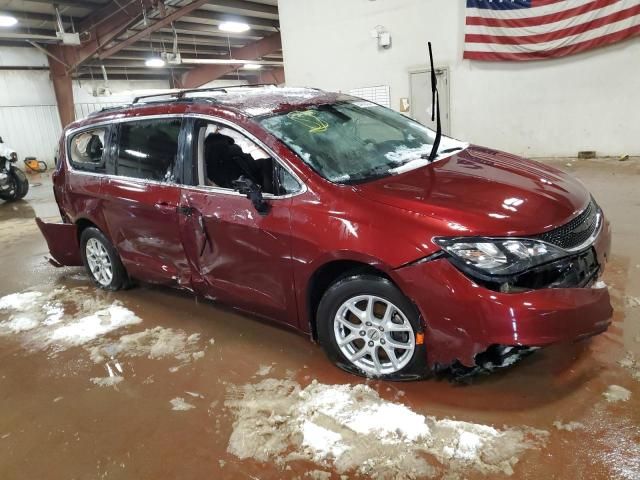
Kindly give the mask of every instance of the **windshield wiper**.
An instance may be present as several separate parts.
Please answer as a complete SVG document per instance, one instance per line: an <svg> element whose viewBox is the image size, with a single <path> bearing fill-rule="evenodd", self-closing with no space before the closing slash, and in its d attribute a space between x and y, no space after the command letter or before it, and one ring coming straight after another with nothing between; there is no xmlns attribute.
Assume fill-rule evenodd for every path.
<svg viewBox="0 0 640 480"><path fill-rule="evenodd" d="M463 149L462 147L453 147L441 151L440 154L449 153L460 150L464 150Z"/></svg>
<svg viewBox="0 0 640 480"><path fill-rule="evenodd" d="M436 120L436 135L431 152L428 159L431 163L438 154L438 150L442 134L442 129L440 112L439 97L437 86L437 78L434 65L431 42L428 42L429 58L430 62L431 74L432 100L432 121Z"/></svg>
<svg viewBox="0 0 640 480"><path fill-rule="evenodd" d="M460 150L463 150L463 147L453 147L437 152L437 155L449 153ZM423 154L419 157L422 159L430 159L430 155L428 154Z"/></svg>

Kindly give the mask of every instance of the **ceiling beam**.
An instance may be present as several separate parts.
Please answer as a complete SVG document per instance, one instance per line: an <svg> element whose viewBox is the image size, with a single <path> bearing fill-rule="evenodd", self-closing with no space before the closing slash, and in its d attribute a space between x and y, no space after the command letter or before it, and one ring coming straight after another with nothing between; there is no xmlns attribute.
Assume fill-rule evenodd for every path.
<svg viewBox="0 0 640 480"><path fill-rule="evenodd" d="M178 32L178 41L180 45L190 46L193 47L195 43L198 46L221 46L228 49L229 43L233 46L241 47L254 40L235 38L226 38L201 34L199 35ZM151 35L149 39L155 42L163 42L172 46L174 38L173 33L170 29L161 29L161 30ZM144 41L138 44L144 44ZM146 42L148 47L148 41ZM259 39L260 37L254 39Z"/></svg>
<svg viewBox="0 0 640 480"><path fill-rule="evenodd" d="M149 75L169 75L172 68L156 68L152 69L144 67L144 65L138 65L138 68L114 67L106 67L108 77L112 74L131 75L139 74L142 75L148 74ZM82 69L78 71L78 74L85 74L92 75L95 77L102 77L102 69L98 66L94 66L90 67L83 65Z"/></svg>
<svg viewBox="0 0 640 480"><path fill-rule="evenodd" d="M214 12L207 10L199 10L194 14L185 16L185 18L198 23L202 23L206 24L208 22L218 24L229 21L241 22L249 24L252 28L263 29L274 29L279 28L279 21L276 20L233 14Z"/></svg>
<svg viewBox="0 0 640 480"><path fill-rule="evenodd" d="M158 5L158 0L120 0L116 2L110 2L105 6L83 20L80 24L78 30L84 43L79 47L64 47L64 56L72 71L90 58L127 30L142 20L142 6L146 8L149 14L153 6Z"/></svg>
<svg viewBox="0 0 640 480"><path fill-rule="evenodd" d="M109 74L108 76L109 80L169 80L169 74L131 74L127 75L121 74ZM102 75L94 75L93 78L88 74L74 74L73 78L79 80L86 82L91 81L95 81L103 83ZM247 76L239 79L247 81L251 83L260 83L256 80L252 80L256 77ZM237 76L228 76L218 79L221 80L237 80Z"/></svg>
<svg viewBox="0 0 640 480"><path fill-rule="evenodd" d="M22 71L26 70L41 71L48 71L50 67L46 66L6 66L2 65L4 66L0 66L0 71Z"/></svg>
<svg viewBox="0 0 640 480"><path fill-rule="evenodd" d="M126 75L122 74L118 74L108 75L109 80L164 80L169 78L169 73L160 73L158 74L130 74ZM89 74L76 73L73 77L75 79L80 79L84 81L95 80L103 83L102 74L97 75L93 75L93 77Z"/></svg>
<svg viewBox="0 0 640 480"><path fill-rule="evenodd" d="M183 21L179 21L174 24L176 30L198 35L204 35L218 37L226 39L228 38L235 39L251 39L253 40L261 38L263 34L252 33L251 31L243 33L232 33L224 32L219 30L217 24L191 22Z"/></svg>
<svg viewBox="0 0 640 480"><path fill-rule="evenodd" d="M52 22L56 24L57 20L54 12L50 13L42 13L21 11L3 8L0 7L0 10L4 13L9 14L14 17L20 22L29 21ZM67 14L61 13L61 19L65 25L70 25L72 18L74 23L80 22L80 17L72 17Z"/></svg>
<svg viewBox="0 0 640 480"><path fill-rule="evenodd" d="M183 74L180 84L184 88L194 88L219 78L238 69L240 65L203 65ZM280 34L276 33L256 42L241 48L232 49L232 57L236 59L245 60L254 60L258 59L264 55L278 51L282 49Z"/></svg>
<svg viewBox="0 0 640 480"><path fill-rule="evenodd" d="M216 7L222 7L226 9L242 10L278 16L278 8L277 6L258 3L250 1L240 0L212 0L204 9L216 10Z"/></svg>
<svg viewBox="0 0 640 480"><path fill-rule="evenodd" d="M112 60L117 61L124 60L134 60L140 61L145 60L149 57L149 53L148 49L145 51L134 51L124 50L115 55L109 58ZM228 57L228 53L220 54L214 54L210 52L204 53L199 52L197 56L193 53L189 51L185 51L181 50L182 53L196 58L211 59L217 59L221 58Z"/></svg>
<svg viewBox="0 0 640 480"><path fill-rule="evenodd" d="M195 0L187 5L177 9L171 13L156 21L149 26L137 32L107 49L99 53L99 58L107 58L130 45L138 41L147 37L152 33L159 29L169 25L185 15L195 10L207 2L209 0Z"/></svg>
<svg viewBox="0 0 640 480"><path fill-rule="evenodd" d="M78 1L70 0L27 0L31 3L47 4L49 5L56 4L60 6L72 7L86 9L93 9L97 7L101 7L105 5L104 3L94 0L82 0Z"/></svg>
<svg viewBox="0 0 640 480"><path fill-rule="evenodd" d="M99 68L103 65L107 68L145 68L144 58L136 59L111 59L99 60L93 60L84 64L81 68ZM171 64L170 67L174 69L187 69L191 66L180 64Z"/></svg>
<svg viewBox="0 0 640 480"><path fill-rule="evenodd" d="M19 42L25 44L21 46L28 46L25 41L30 40L37 41L43 43L56 43L59 41L54 32L49 30L43 29L14 28L5 32L4 31L0 32L0 40Z"/></svg>

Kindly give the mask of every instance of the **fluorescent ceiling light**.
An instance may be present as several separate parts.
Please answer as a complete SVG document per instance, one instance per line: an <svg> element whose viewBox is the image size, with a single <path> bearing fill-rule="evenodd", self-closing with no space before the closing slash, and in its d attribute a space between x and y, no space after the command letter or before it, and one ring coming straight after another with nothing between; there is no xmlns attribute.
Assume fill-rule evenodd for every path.
<svg viewBox="0 0 640 480"><path fill-rule="evenodd" d="M11 27L17 24L18 20L14 17L9 15L4 14L0 14L0 27Z"/></svg>
<svg viewBox="0 0 640 480"><path fill-rule="evenodd" d="M145 65L148 67L155 68L160 68L165 66L165 62L162 58L156 57L152 58L150 58L145 61Z"/></svg>
<svg viewBox="0 0 640 480"><path fill-rule="evenodd" d="M219 29L222 31L234 33L240 33L248 31L251 27L245 23L229 21L230 22L224 22L219 25Z"/></svg>
<svg viewBox="0 0 640 480"><path fill-rule="evenodd" d="M261 64L251 63L246 63L248 64L244 64L243 69L252 70L258 70L262 68L262 66Z"/></svg>

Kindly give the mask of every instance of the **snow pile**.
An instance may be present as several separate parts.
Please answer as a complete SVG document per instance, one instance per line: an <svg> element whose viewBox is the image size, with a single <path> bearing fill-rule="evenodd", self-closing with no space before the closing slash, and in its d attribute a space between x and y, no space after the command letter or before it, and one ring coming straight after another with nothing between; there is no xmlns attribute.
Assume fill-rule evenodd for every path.
<svg viewBox="0 0 640 480"><path fill-rule="evenodd" d="M108 377L95 377L90 379L92 383L101 387L114 387L125 379L121 376L110 376Z"/></svg>
<svg viewBox="0 0 640 480"><path fill-rule="evenodd" d="M39 322L38 321L28 317L24 316L12 316L7 322L3 322L3 326L7 328L14 333L19 333L25 331L31 330L39 326Z"/></svg>
<svg viewBox="0 0 640 480"><path fill-rule="evenodd" d="M602 394L608 402L613 403L621 401L625 402L629 400L631 396L631 392L627 389L623 387L616 385L610 385L606 391Z"/></svg>
<svg viewBox="0 0 640 480"><path fill-rule="evenodd" d="M200 335L196 334L187 335L184 331L159 326L139 332L120 336L116 341L101 340L88 347L92 361L96 363L101 363L108 359L118 356L129 357L146 357L152 359L171 357L185 364L202 356L204 352L199 349Z"/></svg>
<svg viewBox="0 0 640 480"><path fill-rule="evenodd" d="M240 458L251 458L261 461L274 461L282 467L293 460L311 460L322 466L336 469L339 473L350 472L381 478L405 478L430 477L447 472L472 470L484 474L513 474L513 468L525 450L543 445L547 432L526 428L509 428L501 430L488 426L421 415L404 405L383 400L367 385L325 385L314 382L305 388L290 380L265 379L261 382L232 388L225 404L232 409L236 417L233 431L229 440L228 451Z"/></svg>
<svg viewBox="0 0 640 480"><path fill-rule="evenodd" d="M140 318L136 316L133 312L117 304L113 304L107 308L68 323L53 330L50 337L52 341L58 341L73 346L81 345L122 327L142 322Z"/></svg>
<svg viewBox="0 0 640 480"><path fill-rule="evenodd" d="M581 429L586 429L585 425L580 422L573 421L565 424L560 421L555 421L554 420L553 425L556 429L570 432Z"/></svg>
<svg viewBox="0 0 640 480"><path fill-rule="evenodd" d="M195 408L195 406L185 401L183 397L177 397L169 401L172 406L172 410L181 411L186 411Z"/></svg>
<svg viewBox="0 0 640 480"><path fill-rule="evenodd" d="M394 151L389 152L385 154L385 157L392 162L401 163L421 157L421 155L428 155L431 151L433 145L427 144L422 144L421 146L413 148L402 145L398 146Z"/></svg>
<svg viewBox="0 0 640 480"><path fill-rule="evenodd" d="M624 358L619 361L618 360L618 364L629 371L634 379L640 381L640 362L635 357L632 352L627 352Z"/></svg>
<svg viewBox="0 0 640 480"><path fill-rule="evenodd" d="M633 308L640 307L640 297L637 297L626 295L624 297L624 302L625 306L629 308Z"/></svg>
<svg viewBox="0 0 640 480"><path fill-rule="evenodd" d="M244 110L246 114L250 115L251 116L258 116L273 113L273 111L271 108L263 107L249 107Z"/></svg>
<svg viewBox="0 0 640 480"><path fill-rule="evenodd" d="M0 310L19 311L25 311L32 307L35 302L43 295L41 292L33 291L29 291L25 292L10 294L0 298Z"/></svg>
<svg viewBox="0 0 640 480"><path fill-rule="evenodd" d="M69 289L62 287L45 294L38 291L29 291L11 294L0 298L0 314L9 317L0 321L0 335L19 334L21 340L27 348L38 350L52 349L58 351L88 343L112 331L142 322L137 316L118 302L110 301L105 293L83 287Z"/></svg>
<svg viewBox="0 0 640 480"><path fill-rule="evenodd" d="M272 365L260 365L254 376L265 376L272 372L273 367Z"/></svg>

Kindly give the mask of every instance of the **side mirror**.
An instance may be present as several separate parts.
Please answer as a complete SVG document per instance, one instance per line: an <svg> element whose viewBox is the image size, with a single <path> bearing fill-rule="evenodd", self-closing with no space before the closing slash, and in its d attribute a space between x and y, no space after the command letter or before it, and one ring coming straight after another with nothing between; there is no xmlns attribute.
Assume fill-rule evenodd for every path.
<svg viewBox="0 0 640 480"><path fill-rule="evenodd" d="M252 203L257 212L261 215L265 215L269 212L270 206L264 199L262 195L261 187L248 178L243 175L243 176L231 182L235 190L247 197Z"/></svg>

